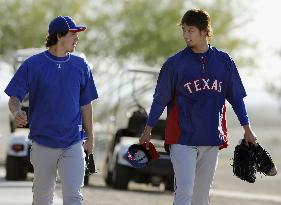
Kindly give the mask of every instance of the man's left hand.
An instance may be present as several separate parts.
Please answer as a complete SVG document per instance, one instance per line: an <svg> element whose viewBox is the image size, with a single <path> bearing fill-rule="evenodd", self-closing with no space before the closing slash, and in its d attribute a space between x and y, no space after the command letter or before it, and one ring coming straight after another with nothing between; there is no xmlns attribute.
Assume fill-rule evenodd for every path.
<svg viewBox="0 0 281 205"><path fill-rule="evenodd" d="M85 142L83 146L85 151L85 153L86 151L88 155L89 154L93 153L93 138L91 138L89 137Z"/></svg>
<svg viewBox="0 0 281 205"><path fill-rule="evenodd" d="M256 144L257 138L254 132L250 129L251 130L245 130L244 137L245 143L247 147L249 144L250 143L255 145L256 146L257 146L257 142Z"/></svg>

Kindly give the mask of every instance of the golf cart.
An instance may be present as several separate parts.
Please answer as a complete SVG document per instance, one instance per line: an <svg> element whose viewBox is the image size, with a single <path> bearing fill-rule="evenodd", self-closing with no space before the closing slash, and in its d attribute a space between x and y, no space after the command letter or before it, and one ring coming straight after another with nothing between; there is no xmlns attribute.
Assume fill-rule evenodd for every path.
<svg viewBox="0 0 281 205"><path fill-rule="evenodd" d="M160 155L160 159L150 162L148 166L143 168L135 169L125 160L124 156L127 152L129 147L133 144L138 143L139 138L147 120L147 112L150 100L151 100L158 72L154 71L132 69L122 73L120 77L121 80L118 92L119 99L114 113L115 125L114 133L110 142L105 161L104 168L104 178L106 185L118 189L127 189L130 181L141 183L150 184L153 186L159 186L160 184L164 184L166 190L173 190L173 177L174 175L169 154L165 152L164 148L165 128L165 119L161 117L152 132L152 141Z"/></svg>

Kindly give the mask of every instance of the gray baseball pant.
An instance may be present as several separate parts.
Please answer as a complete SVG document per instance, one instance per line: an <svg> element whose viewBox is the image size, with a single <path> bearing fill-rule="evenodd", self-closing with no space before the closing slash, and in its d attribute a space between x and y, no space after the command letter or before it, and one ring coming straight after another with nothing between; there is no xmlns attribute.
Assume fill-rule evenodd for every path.
<svg viewBox="0 0 281 205"><path fill-rule="evenodd" d="M61 149L46 147L34 142L32 144L30 160L34 168L33 193L33 201L32 205L53 205L53 200L55 188L57 172L58 172L61 181L62 189L63 201L63 205L81 205L83 202L83 197L81 192L81 188L83 185L84 175L85 171L84 150L82 145L82 141L81 141L67 148Z"/></svg>
<svg viewBox="0 0 281 205"><path fill-rule="evenodd" d="M176 144L172 144L170 150L171 160L173 167L175 175L174 184L174 205L209 205L209 193L213 180L218 158L218 154L219 146L191 146Z"/></svg>

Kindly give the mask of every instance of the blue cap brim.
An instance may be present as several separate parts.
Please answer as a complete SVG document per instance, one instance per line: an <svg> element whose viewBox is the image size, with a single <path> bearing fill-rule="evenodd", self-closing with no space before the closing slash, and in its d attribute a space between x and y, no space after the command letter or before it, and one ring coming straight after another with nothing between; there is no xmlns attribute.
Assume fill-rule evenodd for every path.
<svg viewBox="0 0 281 205"><path fill-rule="evenodd" d="M76 27L71 29L69 29L69 31L74 32L81 32L87 29L85 28L87 27L81 26Z"/></svg>

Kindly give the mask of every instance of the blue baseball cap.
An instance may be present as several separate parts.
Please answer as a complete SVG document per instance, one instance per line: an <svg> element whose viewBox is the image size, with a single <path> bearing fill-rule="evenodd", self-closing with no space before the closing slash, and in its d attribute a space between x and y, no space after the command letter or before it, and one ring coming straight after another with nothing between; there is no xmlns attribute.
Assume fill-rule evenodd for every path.
<svg viewBox="0 0 281 205"><path fill-rule="evenodd" d="M135 168L143 168L147 166L152 160L156 160L159 159L160 155L159 154L156 150L154 146L150 141L149 143L149 147L148 151L146 148L146 144L134 144L130 146L127 152L124 156L125 159Z"/></svg>
<svg viewBox="0 0 281 205"><path fill-rule="evenodd" d="M66 31L79 32L83 31L87 28L84 26L80 26L76 25L75 21L69 16L58 16L50 22L48 31L49 35Z"/></svg>

